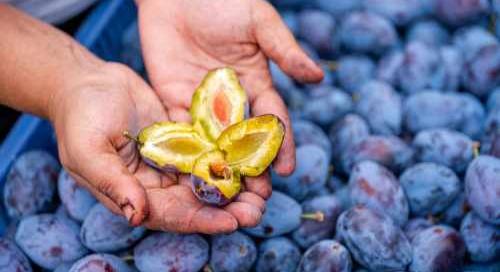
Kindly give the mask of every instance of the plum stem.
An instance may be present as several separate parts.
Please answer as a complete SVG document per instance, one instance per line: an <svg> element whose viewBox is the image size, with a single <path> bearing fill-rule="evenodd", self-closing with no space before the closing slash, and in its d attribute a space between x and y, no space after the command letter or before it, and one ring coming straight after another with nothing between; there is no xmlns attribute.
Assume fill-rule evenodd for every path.
<svg viewBox="0 0 500 272"><path fill-rule="evenodd" d="M325 219L324 213L320 211L316 211L318 212L310 213L305 213L301 215L301 218L309 220L313 220L319 222L323 222Z"/></svg>
<svg viewBox="0 0 500 272"><path fill-rule="evenodd" d="M213 162L209 164L210 170L215 176L224 178L225 179L230 179L232 174L232 172L230 168L228 167L227 163L223 162Z"/></svg>
<svg viewBox="0 0 500 272"><path fill-rule="evenodd" d="M479 153L480 143L478 142L473 142L472 146L473 148L473 154L474 158L477 158L478 157L480 152Z"/></svg>
<svg viewBox="0 0 500 272"><path fill-rule="evenodd" d="M210 266L211 265L207 264L203 267L203 272L213 272L213 271Z"/></svg>
<svg viewBox="0 0 500 272"><path fill-rule="evenodd" d="M488 29L491 33L495 34L496 30L497 16L493 12L490 16L489 20Z"/></svg>
<svg viewBox="0 0 500 272"><path fill-rule="evenodd" d="M336 71L338 67L338 63L336 61L332 60L320 60L320 63L326 66L327 66L327 68L331 71Z"/></svg>
<svg viewBox="0 0 500 272"><path fill-rule="evenodd" d="M122 260L126 262L129 262L134 261L134 256L132 255L128 255L121 257Z"/></svg>
<svg viewBox="0 0 500 272"><path fill-rule="evenodd" d="M123 136L130 140L135 141L133 142L138 142L138 138L134 136L131 135L130 132L125 130L122 134L123 134Z"/></svg>

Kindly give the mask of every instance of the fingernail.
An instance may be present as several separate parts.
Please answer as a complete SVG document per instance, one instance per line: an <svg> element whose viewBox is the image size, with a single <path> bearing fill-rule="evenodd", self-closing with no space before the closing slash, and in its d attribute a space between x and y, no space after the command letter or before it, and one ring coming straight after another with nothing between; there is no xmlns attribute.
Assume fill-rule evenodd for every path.
<svg viewBox="0 0 500 272"><path fill-rule="evenodd" d="M130 204L128 204L123 207L122 206L122 210L129 223L131 222L133 215L134 217L135 212L133 208Z"/></svg>

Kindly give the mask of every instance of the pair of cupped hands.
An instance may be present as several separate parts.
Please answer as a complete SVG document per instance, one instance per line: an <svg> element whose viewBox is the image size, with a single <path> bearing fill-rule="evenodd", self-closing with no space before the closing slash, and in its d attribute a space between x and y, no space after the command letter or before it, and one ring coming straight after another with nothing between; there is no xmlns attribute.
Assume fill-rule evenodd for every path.
<svg viewBox="0 0 500 272"><path fill-rule="evenodd" d="M252 227L259 223L265 208L265 201L271 194L272 189L268 172L259 177L246 178L243 191L233 203L221 208L204 205L196 199L191 190L188 177L167 175L151 168L142 161L133 142L122 136L125 130L135 133L154 122L167 120L185 122L190 122L189 109L193 92L208 71L220 67L231 67L236 70L243 86L247 92L252 116L270 113L277 115L286 125L286 135L280 152L273 165L274 171L281 175L291 175L295 166L295 147L286 106L274 88L268 66L268 59L274 60L285 73L302 82L319 82L323 76L321 68L304 53L273 7L265 0L242 0L238 1L210 0L138 0L139 28L144 59L152 87L124 65L108 63L99 66L76 82L63 94L54 97L53 122L58 139L60 158L65 167L79 183L91 191L102 203L115 212L124 215L132 226L142 225L150 229L188 233L221 233L234 231L239 227Z"/></svg>

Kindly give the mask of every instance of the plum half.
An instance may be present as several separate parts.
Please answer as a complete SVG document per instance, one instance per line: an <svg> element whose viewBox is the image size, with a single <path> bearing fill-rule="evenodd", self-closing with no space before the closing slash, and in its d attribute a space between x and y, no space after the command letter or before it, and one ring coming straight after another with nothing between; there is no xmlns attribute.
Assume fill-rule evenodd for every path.
<svg viewBox="0 0 500 272"><path fill-rule="evenodd" d="M191 173L195 160L201 155L217 148L215 144L200 136L192 126L184 123L166 122L158 122L141 130L137 137L133 139L138 143L139 152L144 160L149 164L154 167L164 171L172 172Z"/></svg>
<svg viewBox="0 0 500 272"><path fill-rule="evenodd" d="M278 117L269 114L255 117L248 119L230 126L223 131L216 142L219 149L224 153L226 162L232 167L239 169L241 175L248 176L259 176L270 165L278 153L284 138L285 132L285 127Z"/></svg>
<svg viewBox="0 0 500 272"><path fill-rule="evenodd" d="M241 189L240 173L237 168L232 168L224 159L224 154L217 150L202 154L195 162L191 177L191 183L193 192L199 199L205 203L218 206L222 206L227 204L233 200L239 193Z"/></svg>
<svg viewBox="0 0 500 272"><path fill-rule="evenodd" d="M243 120L248 113L248 103L246 93L242 87L234 70L230 68L220 68L208 72L204 79L195 91L193 95L190 111L192 118L193 126L200 134L213 141L217 139L223 130L227 127Z"/></svg>

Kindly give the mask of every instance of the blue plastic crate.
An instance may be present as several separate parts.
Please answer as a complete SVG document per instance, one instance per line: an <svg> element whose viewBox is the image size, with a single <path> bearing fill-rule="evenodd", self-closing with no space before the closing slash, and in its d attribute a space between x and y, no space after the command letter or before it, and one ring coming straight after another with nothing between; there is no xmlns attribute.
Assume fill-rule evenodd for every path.
<svg viewBox="0 0 500 272"><path fill-rule="evenodd" d="M119 61L120 53L122 49L122 36L127 27L136 19L136 8L133 0L103 0L95 9L82 25L75 36L78 41L99 57L109 61ZM42 149L47 150L56 155L56 144L53 130L48 122L32 115L23 114L14 126L0 147L0 189L2 188L7 174L13 161L23 152L34 149ZM6 221L3 211L0 215L0 235L4 232ZM4 197L2 192L0 198Z"/></svg>

